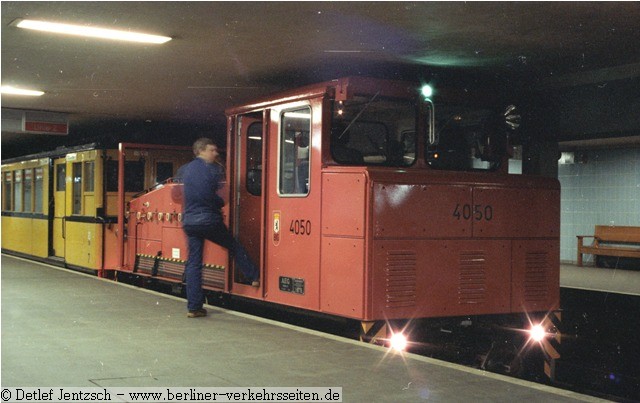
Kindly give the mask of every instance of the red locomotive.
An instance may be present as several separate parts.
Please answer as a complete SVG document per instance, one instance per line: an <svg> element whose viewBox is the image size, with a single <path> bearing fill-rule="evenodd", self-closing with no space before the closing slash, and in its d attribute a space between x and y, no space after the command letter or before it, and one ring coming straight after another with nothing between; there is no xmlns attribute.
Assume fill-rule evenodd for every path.
<svg viewBox="0 0 640 403"><path fill-rule="evenodd" d="M467 101L464 94L443 90L423 94L415 84L364 78L345 78L297 89L265 100L227 110L226 222L261 269L260 288L248 286L223 249L207 242L205 253L204 284L207 289L362 321L364 337L386 339L400 330L393 325L426 318L464 318L480 316L515 316L541 319L559 308L559 263L560 191L557 179L521 172L518 161L509 157L514 153L510 130L519 124L517 113L512 107L505 111ZM185 238L180 227L181 211L180 183L169 183L130 201L128 208L127 241L121 270L180 283L187 254ZM545 159L525 152L525 161Z"/></svg>

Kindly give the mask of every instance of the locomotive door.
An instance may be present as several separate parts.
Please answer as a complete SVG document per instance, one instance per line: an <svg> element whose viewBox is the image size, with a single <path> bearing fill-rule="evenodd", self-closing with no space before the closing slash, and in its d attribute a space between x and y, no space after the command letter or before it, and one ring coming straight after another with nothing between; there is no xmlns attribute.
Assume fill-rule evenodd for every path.
<svg viewBox="0 0 640 403"><path fill-rule="evenodd" d="M263 169L263 117L261 112L251 114L241 115L236 118L235 140L237 145L236 149L235 164L236 179L235 184L235 201L233 233L246 250L250 258L258 267L262 267L261 259L263 240L262 234L263 212L263 189L262 185ZM233 283L246 283L239 269L234 267Z"/></svg>
<svg viewBox="0 0 640 403"><path fill-rule="evenodd" d="M265 254L269 259L265 264L264 278L268 286L266 297L270 301L286 305L315 310L319 309L320 242L321 224L320 218L321 194L320 188L321 184L320 170L316 167L321 166L320 149L322 130L322 99L313 99L281 105L272 108L268 134L268 155L274 157L265 162L269 169L264 190L266 195Z"/></svg>
<svg viewBox="0 0 640 403"><path fill-rule="evenodd" d="M54 181L53 198L54 202L53 208L54 212L53 216L52 251L49 253L56 258L65 258L65 248L66 200L65 194L66 190L66 158L54 159Z"/></svg>

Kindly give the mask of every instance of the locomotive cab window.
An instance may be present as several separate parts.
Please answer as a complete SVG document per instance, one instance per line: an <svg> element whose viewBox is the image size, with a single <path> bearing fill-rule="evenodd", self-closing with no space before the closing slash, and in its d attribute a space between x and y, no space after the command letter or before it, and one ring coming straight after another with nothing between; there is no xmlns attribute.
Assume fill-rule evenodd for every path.
<svg viewBox="0 0 640 403"><path fill-rule="evenodd" d="M417 116L415 103L409 100L382 97L375 95L356 96L346 101L334 101L332 108L331 142L330 149L332 157L337 163L347 165L376 165L400 167L413 165L416 158L416 130Z"/></svg>
<svg viewBox="0 0 640 403"><path fill-rule="evenodd" d="M142 159L137 161L125 161L124 166L125 164L125 192L140 192L144 190L144 180L145 160ZM107 192L118 192L118 160L108 160L106 165L107 175Z"/></svg>
<svg viewBox="0 0 640 403"><path fill-rule="evenodd" d="M280 149L279 172L279 194L291 196L305 196L309 193L310 152L311 110L309 107L284 112L281 117Z"/></svg>
<svg viewBox="0 0 640 403"><path fill-rule="evenodd" d="M165 181L173 176L173 162L156 162L156 173L155 184L160 184L165 182Z"/></svg>
<svg viewBox="0 0 640 403"><path fill-rule="evenodd" d="M262 145L263 141L262 134L262 121L251 124L248 129L247 134L246 169L246 186L249 193L255 196L261 196L262 191L262 187L261 183L262 179Z"/></svg>
<svg viewBox="0 0 640 403"><path fill-rule="evenodd" d="M465 171L482 170L489 171L496 170L508 154L508 137L506 126L501 122L497 111L489 109L463 106L442 105L435 108L435 132L439 142L435 145L428 145L425 155L428 163L432 168L446 170Z"/></svg>

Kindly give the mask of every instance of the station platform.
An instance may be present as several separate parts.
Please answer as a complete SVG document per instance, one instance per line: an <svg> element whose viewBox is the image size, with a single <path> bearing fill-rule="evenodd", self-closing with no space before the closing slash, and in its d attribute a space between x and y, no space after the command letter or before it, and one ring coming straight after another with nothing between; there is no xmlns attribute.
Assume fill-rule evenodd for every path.
<svg viewBox="0 0 640 403"><path fill-rule="evenodd" d="M592 266L585 266L581 267L571 264L561 264L560 269L560 286L564 288L572 288L591 291L607 292L621 294L640 296L640 271L608 268L600 268Z"/></svg>
<svg viewBox="0 0 640 403"><path fill-rule="evenodd" d="M95 277L9 256L1 255L1 285L2 341L1 383L3 387L315 387L342 387L342 401L355 402L552 401L556 402L603 401L594 397L490 373L411 354L390 353L387 349L207 305L209 316L202 318L186 318L186 301L178 298Z"/></svg>

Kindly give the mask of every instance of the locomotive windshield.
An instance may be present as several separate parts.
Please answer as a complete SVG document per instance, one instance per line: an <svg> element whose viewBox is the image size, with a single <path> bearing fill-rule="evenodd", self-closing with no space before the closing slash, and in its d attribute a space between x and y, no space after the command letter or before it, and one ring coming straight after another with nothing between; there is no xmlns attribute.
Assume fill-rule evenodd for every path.
<svg viewBox="0 0 640 403"><path fill-rule="evenodd" d="M388 98L376 95L356 96L346 101L334 101L332 109L331 146L331 153L334 160L340 164L351 165L378 165L399 167L412 165L416 158L416 106L414 102L404 99Z"/></svg>
<svg viewBox="0 0 640 403"><path fill-rule="evenodd" d="M473 170L492 170L498 167L506 151L506 133L496 120L497 115L495 111L483 108L436 105L435 112L435 128L438 144L434 146L428 146L426 152L427 161L431 167L438 169L466 171Z"/></svg>

